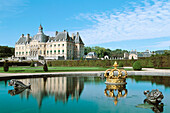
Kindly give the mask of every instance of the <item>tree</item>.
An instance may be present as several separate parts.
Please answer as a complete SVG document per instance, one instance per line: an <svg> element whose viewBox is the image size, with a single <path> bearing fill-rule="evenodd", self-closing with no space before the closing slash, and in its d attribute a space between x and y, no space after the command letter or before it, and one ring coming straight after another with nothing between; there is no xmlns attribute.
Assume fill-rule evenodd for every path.
<svg viewBox="0 0 170 113"><path fill-rule="evenodd" d="M91 53L91 47L85 47L84 50L84 54L87 55L90 51Z"/></svg>
<svg viewBox="0 0 170 113"><path fill-rule="evenodd" d="M108 55L110 57L124 57L124 54L125 52L130 53L126 50L117 49L115 50L111 50L107 48L108 49L106 49L102 47L97 46L93 47L85 47L84 52L85 50L85 55L86 55L90 52L95 52L97 54L98 58L104 58L105 55Z"/></svg>
<svg viewBox="0 0 170 113"><path fill-rule="evenodd" d="M9 61L5 60L4 65L3 67L5 72L7 72L9 69L8 62Z"/></svg>
<svg viewBox="0 0 170 113"><path fill-rule="evenodd" d="M4 46L0 46L0 57L9 57L13 55L14 55L14 53L15 49L12 47Z"/></svg>

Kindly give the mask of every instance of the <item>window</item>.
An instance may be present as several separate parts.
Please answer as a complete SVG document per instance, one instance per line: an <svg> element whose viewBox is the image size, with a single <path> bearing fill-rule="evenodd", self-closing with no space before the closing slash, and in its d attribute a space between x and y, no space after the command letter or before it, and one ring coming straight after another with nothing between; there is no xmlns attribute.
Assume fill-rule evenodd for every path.
<svg viewBox="0 0 170 113"><path fill-rule="evenodd" d="M42 47L42 45L39 46Z"/></svg>
<svg viewBox="0 0 170 113"><path fill-rule="evenodd" d="M21 55L21 52L19 52L19 55Z"/></svg>
<svg viewBox="0 0 170 113"><path fill-rule="evenodd" d="M50 51L47 51L47 55L49 52Z"/></svg>
<svg viewBox="0 0 170 113"><path fill-rule="evenodd" d="M58 50L59 55L60 54L60 50Z"/></svg>
<svg viewBox="0 0 170 113"><path fill-rule="evenodd" d="M52 54L52 50L51 49L50 54Z"/></svg>
<svg viewBox="0 0 170 113"><path fill-rule="evenodd" d="M40 49L40 54L42 54L42 51Z"/></svg>
<svg viewBox="0 0 170 113"><path fill-rule="evenodd" d="M52 47L52 45L49 46Z"/></svg>
<svg viewBox="0 0 170 113"><path fill-rule="evenodd" d="M60 44L58 44L58 47L60 47Z"/></svg>
<svg viewBox="0 0 170 113"><path fill-rule="evenodd" d="M24 55L24 52L22 52L22 55Z"/></svg>
<svg viewBox="0 0 170 113"><path fill-rule="evenodd" d="M62 50L62 53L64 53L64 50Z"/></svg>
<svg viewBox="0 0 170 113"><path fill-rule="evenodd" d="M56 47L56 44L54 44L54 47Z"/></svg>
<svg viewBox="0 0 170 113"><path fill-rule="evenodd" d="M54 50L54 54L56 54L56 50Z"/></svg>
<svg viewBox="0 0 170 113"><path fill-rule="evenodd" d="M18 52L16 52L16 55L18 55Z"/></svg>
<svg viewBox="0 0 170 113"><path fill-rule="evenodd" d="M61 45L64 47L64 44Z"/></svg>
<svg viewBox="0 0 170 113"><path fill-rule="evenodd" d="M28 54L27 50L26 52L26 56Z"/></svg>

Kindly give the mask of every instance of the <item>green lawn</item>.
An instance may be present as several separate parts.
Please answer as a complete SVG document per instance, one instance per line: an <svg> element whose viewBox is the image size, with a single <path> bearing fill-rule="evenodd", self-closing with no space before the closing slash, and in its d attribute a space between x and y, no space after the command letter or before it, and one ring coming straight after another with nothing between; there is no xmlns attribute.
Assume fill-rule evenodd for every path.
<svg viewBox="0 0 170 113"><path fill-rule="evenodd" d="M81 71L105 71L107 69L111 69L112 67L111 68L95 67L48 67L48 71L49 70L48 72L68 72ZM9 67L9 71L8 72L4 72L3 69L3 67L0 67L0 73L43 73L44 71L43 72L43 68L42 66L36 67L23 66L20 66L16 67ZM127 69L125 70L129 70L131 69Z"/></svg>

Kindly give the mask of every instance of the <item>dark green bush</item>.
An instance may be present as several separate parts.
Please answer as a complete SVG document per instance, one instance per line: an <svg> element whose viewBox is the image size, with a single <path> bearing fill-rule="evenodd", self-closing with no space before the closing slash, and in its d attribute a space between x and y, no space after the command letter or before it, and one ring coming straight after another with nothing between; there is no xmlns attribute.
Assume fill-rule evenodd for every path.
<svg viewBox="0 0 170 113"><path fill-rule="evenodd" d="M72 57L72 60L74 60L74 57Z"/></svg>
<svg viewBox="0 0 170 113"><path fill-rule="evenodd" d="M133 69L136 70L142 70L142 67L139 61L137 61L133 63Z"/></svg>
<svg viewBox="0 0 170 113"><path fill-rule="evenodd" d="M48 68L46 62L43 66L43 69L46 73L48 70Z"/></svg>
<svg viewBox="0 0 170 113"><path fill-rule="evenodd" d="M5 72L7 72L9 69L8 63L7 59L4 63L4 66L3 67Z"/></svg>
<svg viewBox="0 0 170 113"><path fill-rule="evenodd" d="M122 62L119 62L118 66L119 64L119 67L123 67L124 66Z"/></svg>

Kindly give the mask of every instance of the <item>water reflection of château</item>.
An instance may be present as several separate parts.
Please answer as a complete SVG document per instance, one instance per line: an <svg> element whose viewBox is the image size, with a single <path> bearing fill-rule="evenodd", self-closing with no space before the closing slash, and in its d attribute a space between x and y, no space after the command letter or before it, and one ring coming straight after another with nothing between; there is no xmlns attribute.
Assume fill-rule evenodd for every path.
<svg viewBox="0 0 170 113"><path fill-rule="evenodd" d="M20 94L21 98L24 96L28 99L31 94L37 100L39 107L41 107L42 101L45 97L54 96L55 98L55 102L59 101L63 101L63 103L65 103L69 100L68 99L70 95L72 100L75 98L78 102L78 100L83 90L84 86L84 80L83 78L75 77L54 77L50 78L41 78L23 79L19 80L26 84L29 83L31 84L31 92L25 91Z"/></svg>

